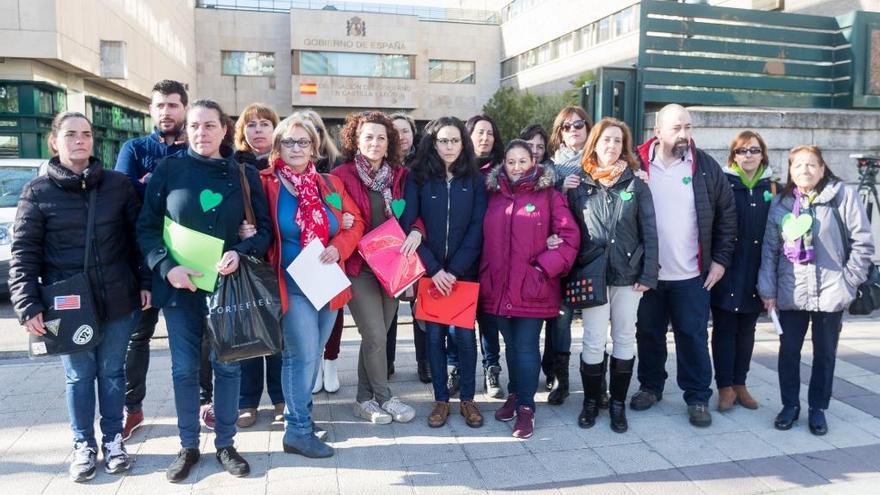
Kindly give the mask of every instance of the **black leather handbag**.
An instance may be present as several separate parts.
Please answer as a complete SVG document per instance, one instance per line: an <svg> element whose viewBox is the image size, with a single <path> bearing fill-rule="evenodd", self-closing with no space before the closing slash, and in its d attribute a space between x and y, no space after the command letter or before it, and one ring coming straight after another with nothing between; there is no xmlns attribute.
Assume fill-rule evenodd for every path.
<svg viewBox="0 0 880 495"><path fill-rule="evenodd" d="M873 262L869 267L866 281L859 285L857 289L855 298L848 308L850 314L855 315L869 315L874 311L880 308L880 270ZM844 245L845 257L845 264L848 260L852 249L850 239L844 223L838 210L837 203L831 206L831 208L839 228Z"/></svg>
<svg viewBox="0 0 880 495"><path fill-rule="evenodd" d="M88 275L91 248L93 242L97 188L93 188L89 195L85 249L82 273L77 274L64 280L39 287L40 297L46 309L43 313L44 326L47 330L44 336L29 335L29 356L33 357L68 354L92 349L100 343L102 336L97 312Z"/></svg>

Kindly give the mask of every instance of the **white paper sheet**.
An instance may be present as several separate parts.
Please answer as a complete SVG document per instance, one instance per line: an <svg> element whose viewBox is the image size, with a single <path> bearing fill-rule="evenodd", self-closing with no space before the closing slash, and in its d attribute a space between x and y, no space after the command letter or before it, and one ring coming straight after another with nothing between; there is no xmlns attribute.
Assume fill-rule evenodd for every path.
<svg viewBox="0 0 880 495"><path fill-rule="evenodd" d="M783 335L783 330L779 320L778 314L775 307L768 312L770 317L777 335Z"/></svg>
<svg viewBox="0 0 880 495"><path fill-rule="evenodd" d="M319 239L314 239L307 245L287 268L287 271L316 309L320 310L334 297L352 284L337 263L327 264L322 263L319 258L325 247Z"/></svg>

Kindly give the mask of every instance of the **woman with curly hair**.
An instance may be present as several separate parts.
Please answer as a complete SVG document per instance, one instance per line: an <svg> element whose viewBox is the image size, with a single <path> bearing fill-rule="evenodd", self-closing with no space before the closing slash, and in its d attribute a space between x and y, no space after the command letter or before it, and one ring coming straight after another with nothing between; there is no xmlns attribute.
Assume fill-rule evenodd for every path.
<svg viewBox="0 0 880 495"><path fill-rule="evenodd" d="M349 114L341 133L344 163L330 172L341 178L346 189L357 205L365 226L365 234L394 216L392 202L403 198L407 170L400 165L399 136L391 120L380 111ZM348 305L362 339L358 363L358 384L354 414L374 423L385 424L411 421L415 415L414 409L393 396L389 387L386 354L387 332L398 308L399 301L387 294L370 268L358 253L346 260L345 269L352 283L353 298ZM405 255L412 256L421 241L421 232L413 231L407 238L402 250Z"/></svg>

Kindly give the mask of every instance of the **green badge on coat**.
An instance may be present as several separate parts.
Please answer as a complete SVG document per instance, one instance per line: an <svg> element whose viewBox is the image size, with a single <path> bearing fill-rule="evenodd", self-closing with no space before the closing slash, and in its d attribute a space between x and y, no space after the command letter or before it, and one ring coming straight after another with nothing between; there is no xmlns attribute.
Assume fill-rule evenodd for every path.
<svg viewBox="0 0 880 495"><path fill-rule="evenodd" d="M337 210L341 210L342 205L342 201L340 196L337 192L333 192L325 195L324 199L329 205L337 209Z"/></svg>
<svg viewBox="0 0 880 495"><path fill-rule="evenodd" d="M796 217L791 212L782 217L781 225L783 237L787 240L794 240L800 238L811 228L813 220L812 216L809 214L802 214Z"/></svg>
<svg viewBox="0 0 880 495"><path fill-rule="evenodd" d="M688 176L682 178L682 183L687 186L688 185L692 182L692 177Z"/></svg>
<svg viewBox="0 0 880 495"><path fill-rule="evenodd" d="M525 205L525 211L529 213L534 212L536 208L534 204L530 203L529 203Z"/></svg>
<svg viewBox="0 0 880 495"><path fill-rule="evenodd" d="M397 200L392 200L391 204L391 208L396 218L400 218L405 209L406 201L403 199L395 199Z"/></svg>
<svg viewBox="0 0 880 495"><path fill-rule="evenodd" d="M772 201L773 195L770 191L764 191L763 196L765 202L769 202Z"/></svg>
<svg viewBox="0 0 880 495"><path fill-rule="evenodd" d="M205 189L200 192L199 198L201 206L204 212L207 212L221 203L223 199L222 193L215 193L209 189Z"/></svg>
<svg viewBox="0 0 880 495"><path fill-rule="evenodd" d="M626 201L630 201L633 197L633 193L628 191L623 191L619 193L621 200Z"/></svg>

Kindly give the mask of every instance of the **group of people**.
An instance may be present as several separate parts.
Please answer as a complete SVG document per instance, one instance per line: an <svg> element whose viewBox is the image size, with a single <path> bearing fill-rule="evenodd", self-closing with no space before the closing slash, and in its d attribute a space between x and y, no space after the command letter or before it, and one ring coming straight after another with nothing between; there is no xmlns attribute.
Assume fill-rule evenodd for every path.
<svg viewBox="0 0 880 495"><path fill-rule="evenodd" d="M765 141L755 130L738 133L723 167L694 144L690 114L680 105L667 105L656 114L655 136L637 148L626 123L607 117L594 124L579 106L562 108L549 133L536 123L505 145L492 118L478 114L465 122L451 116L434 119L420 133L410 116L372 111L349 114L336 143L318 114L305 109L282 119L266 105L250 104L234 123L214 100L189 101L183 84L165 80L154 86L150 108L155 132L125 144L113 172L93 156L92 125L84 114L69 111L55 116L48 139L52 155L47 174L31 181L22 192L14 229L10 282L14 310L29 333L45 335L40 287L82 272L83 255L90 252L87 273L101 321L102 340L95 349L62 356L74 448L69 477L78 482L95 477L99 447L107 473L121 473L132 465L123 443L142 422L150 342L161 307L168 330L177 423L182 448L165 473L171 483L185 480L199 460L200 423L215 430L216 459L234 476L247 476L250 466L234 447L235 430L254 425L265 382L275 422L284 425L283 451L318 458L335 454L312 415L313 392L340 388L336 367L342 328L342 308L347 305L361 335L354 416L375 423L410 422L417 412L391 391L399 300L387 293L356 247L363 234L394 218L406 234L400 255L420 257L437 293L448 296L459 282L479 282L477 323L462 328L418 320L413 327L419 379L433 385L434 403L426 422L436 428L449 422L451 397L459 394L459 412L466 426L480 428L485 420L475 399L478 333L486 396L506 399L493 418L513 422L513 437L528 438L534 433L540 373L544 371L550 404L563 404L568 396L573 314L580 310L584 336L579 366L584 392L578 426L593 428L604 408L612 431L627 432L626 402L633 372L640 386L629 407L644 411L663 399L668 327L676 342L677 378L693 426L710 426L713 366L720 410L759 407L745 386L759 313L777 310L781 327L778 374L783 407L774 424L789 430L799 417L800 355L807 329L812 321L813 363L808 399L810 432L824 435L842 314L866 277L874 248L869 222L857 195L833 174L815 145L792 148L786 166L772 170ZM235 273L243 255L266 260L274 268L281 296L283 351L277 356L218 363L205 338L206 292L193 283L202 274L176 261L162 235L167 220L224 241L218 274ZM352 285L317 310L286 269L315 238L325 246L319 261L341 266ZM597 260L605 265L606 303L589 306L562 299L566 281ZM94 233L87 239L88 195L96 191ZM504 338L508 385L501 386L500 336ZM94 430L96 381L102 439L98 444ZM707 324L712 311L711 359ZM546 328L543 358L540 347L541 329ZM785 172L785 184L772 179Z"/></svg>

